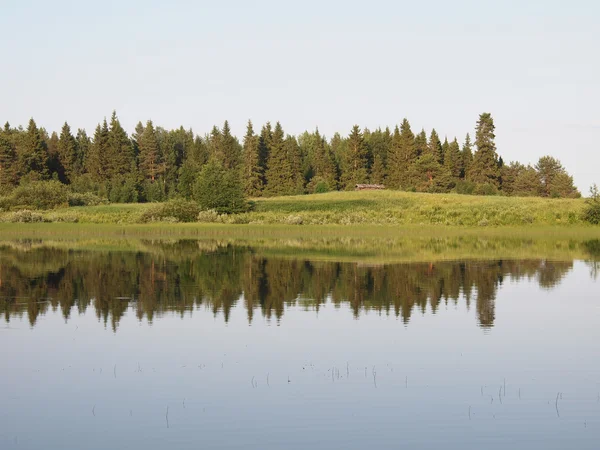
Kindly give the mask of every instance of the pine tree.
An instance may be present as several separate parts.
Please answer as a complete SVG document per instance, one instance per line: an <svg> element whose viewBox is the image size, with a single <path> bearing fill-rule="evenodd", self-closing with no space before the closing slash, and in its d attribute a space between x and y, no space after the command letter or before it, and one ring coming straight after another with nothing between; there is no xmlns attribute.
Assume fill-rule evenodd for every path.
<svg viewBox="0 0 600 450"><path fill-rule="evenodd" d="M278 121L272 134L271 143L267 164L266 175L267 184L265 190L267 194L272 196L281 195L289 195L293 189L290 186L293 175L291 165L284 144L284 132L280 123Z"/></svg>
<svg viewBox="0 0 600 450"><path fill-rule="evenodd" d="M64 173L64 169L61 164L59 158L59 138L56 132L52 132L51 137L47 140L48 164L47 162L49 173L51 178L56 179L64 183L66 182Z"/></svg>
<svg viewBox="0 0 600 450"><path fill-rule="evenodd" d="M418 157L424 154L428 151L428 142L427 135L424 129L422 129L422 130L415 138L415 144L416 156Z"/></svg>
<svg viewBox="0 0 600 450"><path fill-rule="evenodd" d="M495 129L492 116L488 113L482 113L477 123L475 144L477 148L470 168L469 175L470 180L481 185L489 185L495 188L499 188L499 179L498 158L494 141L495 137L494 131Z"/></svg>
<svg viewBox="0 0 600 450"><path fill-rule="evenodd" d="M76 170L77 166L77 159L78 153L77 146L77 142L74 136L72 135L71 130L67 122L65 122L62 128L58 144L58 157L60 165L63 169L65 182L71 182L72 180L77 174Z"/></svg>
<svg viewBox="0 0 600 450"><path fill-rule="evenodd" d="M151 120L148 120L140 139L139 144L139 165L140 171L143 177L154 182L159 175L164 170L160 160L160 156L155 128Z"/></svg>
<svg viewBox="0 0 600 450"><path fill-rule="evenodd" d="M346 190L350 190L354 189L356 184L361 184L366 183L368 179L367 168L367 155L368 151L364 142L363 136L358 125L355 125L352 130L348 138L347 160L346 171L342 175L342 184Z"/></svg>
<svg viewBox="0 0 600 450"><path fill-rule="evenodd" d="M261 196L263 188L263 179L264 175L263 168L260 164L260 155L259 138L254 132L253 126L251 121L248 121L246 136L244 137L243 154L244 163L243 168L244 191L246 196L251 197L257 197Z"/></svg>
<svg viewBox="0 0 600 450"><path fill-rule="evenodd" d="M576 197L580 196L576 188L574 187L572 177L569 176L559 160L549 156L545 156L540 158L534 169L537 170L541 185L541 195L545 197Z"/></svg>
<svg viewBox="0 0 600 450"><path fill-rule="evenodd" d="M79 176L83 173L85 165L85 161L89 153L92 144L90 139L84 129L78 129L76 140L76 145L77 153L75 161L74 170L75 176Z"/></svg>
<svg viewBox="0 0 600 450"><path fill-rule="evenodd" d="M291 170L291 177L287 185L287 195L298 195L304 193L304 178L302 172L302 160L300 148L295 137L288 135L284 142L284 148Z"/></svg>

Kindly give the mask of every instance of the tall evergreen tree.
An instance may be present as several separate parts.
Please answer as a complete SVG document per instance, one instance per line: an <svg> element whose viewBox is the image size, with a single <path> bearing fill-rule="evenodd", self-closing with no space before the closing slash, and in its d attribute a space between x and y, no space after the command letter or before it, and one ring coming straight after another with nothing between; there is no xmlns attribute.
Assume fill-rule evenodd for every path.
<svg viewBox="0 0 600 450"><path fill-rule="evenodd" d="M134 152L131 141L119 121L115 111L113 111L111 118L106 153L106 162L107 164L106 171L109 178L125 174L130 171L132 161L134 157Z"/></svg>
<svg viewBox="0 0 600 450"><path fill-rule="evenodd" d="M422 129L422 130L415 138L415 148L417 157L422 155L426 153L428 150L428 142L427 135L424 129Z"/></svg>
<svg viewBox="0 0 600 450"><path fill-rule="evenodd" d="M475 144L477 148L469 172L469 179L474 182L483 185L490 185L496 188L499 188L499 179L498 158L494 141L495 137L494 132L495 128L492 116L488 113L482 113L477 123Z"/></svg>
<svg viewBox="0 0 600 450"><path fill-rule="evenodd" d="M462 176L464 169L464 165L462 156L459 144L456 137L451 143L445 146L444 165L450 174L454 181L458 181ZM447 139L445 143L447 143Z"/></svg>
<svg viewBox="0 0 600 450"><path fill-rule="evenodd" d="M18 164L20 175L33 179L47 179L49 174L48 171L48 154L47 145L43 137L42 131L38 128L34 120L30 119L27 130L17 150Z"/></svg>
<svg viewBox="0 0 600 450"><path fill-rule="evenodd" d="M103 182L107 180L106 161L108 147L109 131L107 122L105 118L102 124L97 126L94 134L93 143L90 148L88 155L85 161L86 166L86 170L90 175L94 181Z"/></svg>
<svg viewBox="0 0 600 450"><path fill-rule="evenodd" d="M75 161L74 172L77 176L82 174L84 170L86 160L90 151L92 144L91 140L86 133L85 129L78 129L76 138L76 142L77 156Z"/></svg>
<svg viewBox="0 0 600 450"><path fill-rule="evenodd" d="M155 129L151 120L148 120L145 127L139 143L139 165L140 171L143 177L152 181L155 181L158 176L162 173L163 169L161 162L156 133Z"/></svg>
<svg viewBox="0 0 600 450"><path fill-rule="evenodd" d="M437 133L435 129L432 129L429 140L427 148L427 152L432 155L435 160L440 164L443 164L443 150L441 142Z"/></svg>
<svg viewBox="0 0 600 450"><path fill-rule="evenodd" d="M398 189L406 189L410 187L411 183L411 168L418 158L415 138L407 119L404 118L399 130L396 126L392 140L391 152L388 157L388 185L393 188Z"/></svg>
<svg viewBox="0 0 600 450"><path fill-rule="evenodd" d="M246 196L251 197L258 197L262 194L263 186L264 169L260 163L260 153L259 138L254 132L252 121L248 121L246 134L244 138L243 151L243 160L244 158L243 171L244 191Z"/></svg>
<svg viewBox="0 0 600 450"><path fill-rule="evenodd" d="M222 129L220 142L223 161L223 165L225 169L237 169L240 167L241 159L241 148L236 138L232 136L228 121L225 121Z"/></svg>
<svg viewBox="0 0 600 450"><path fill-rule="evenodd" d="M471 139L469 134L467 133L462 149L462 153L463 165L464 168L461 177L464 178L468 178L469 171L473 160L473 155Z"/></svg>
<svg viewBox="0 0 600 450"><path fill-rule="evenodd" d="M293 175L291 166L285 146L284 132L280 123L278 121L272 134L270 150L268 158L266 174L267 185L265 191L269 195L273 196L280 195L289 195L293 190L291 186L291 180L293 180Z"/></svg>
<svg viewBox="0 0 600 450"><path fill-rule="evenodd" d="M315 143L313 159L314 173L314 177L320 178L327 183L329 189L336 189L337 183L337 170L335 162L335 157L326 141L320 134L318 128L314 134L314 143Z"/></svg>
<svg viewBox="0 0 600 450"><path fill-rule="evenodd" d="M355 124L348 138L347 163L345 173L342 174L342 184L346 190L350 190L354 189L356 184L360 184L367 183L368 179L367 167L368 149L367 149L359 126Z"/></svg>
<svg viewBox="0 0 600 450"><path fill-rule="evenodd" d="M0 135L0 195L8 189L17 183L16 160L16 152L14 144L11 141L8 136L4 135L8 133L1 132Z"/></svg>
<svg viewBox="0 0 600 450"><path fill-rule="evenodd" d="M72 135L71 130L67 122L65 122L62 128L58 143L58 156L60 165L63 169L65 182L70 182L77 174L77 156L78 158L77 142L74 136Z"/></svg>

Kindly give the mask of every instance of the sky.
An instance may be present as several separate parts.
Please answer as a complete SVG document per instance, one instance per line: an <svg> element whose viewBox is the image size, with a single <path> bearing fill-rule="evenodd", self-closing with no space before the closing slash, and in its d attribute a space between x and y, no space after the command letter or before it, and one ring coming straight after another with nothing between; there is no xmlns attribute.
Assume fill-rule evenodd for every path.
<svg viewBox="0 0 600 450"><path fill-rule="evenodd" d="M267 121L280 121L286 133L297 134L317 128L329 138L336 131L347 135L354 124L371 129L399 124L405 116L415 131L436 129L441 136L462 141L467 132L473 133L480 112L490 112L495 120L498 152L506 160L533 164L547 153L560 159L585 196L591 184L600 180L600 2L593 0L510 0L500 1L439 0L403 1L305 0L299 3L270 0L190 1L56 1L0 0L0 122L26 126L30 116L49 131L58 131L66 119L73 129L84 128L91 134L96 124L116 110L123 126L131 133L136 123L150 119L164 128L186 127L201 135L228 119L235 134L242 138L249 118L259 127Z"/></svg>

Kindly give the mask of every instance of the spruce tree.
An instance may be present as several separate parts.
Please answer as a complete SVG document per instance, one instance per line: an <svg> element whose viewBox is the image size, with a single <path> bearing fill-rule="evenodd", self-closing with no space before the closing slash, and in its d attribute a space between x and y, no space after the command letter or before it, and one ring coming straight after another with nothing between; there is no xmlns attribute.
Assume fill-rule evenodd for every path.
<svg viewBox="0 0 600 450"><path fill-rule="evenodd" d="M371 173L371 182L375 184L383 185L386 181L386 172L382 156L379 154L375 154L374 161Z"/></svg>
<svg viewBox="0 0 600 450"><path fill-rule="evenodd" d="M496 151L494 130L495 130L493 119L490 113L482 113L477 123L475 144L477 148L470 168L469 175L470 180L481 185L489 185L495 188L499 188L499 180L498 157Z"/></svg>
<svg viewBox="0 0 600 450"><path fill-rule="evenodd" d="M459 144L456 137L451 143L445 146L444 165L448 171L455 182L461 178L464 168L462 156Z"/></svg>
<svg viewBox="0 0 600 450"><path fill-rule="evenodd" d="M285 146L284 132L280 123L278 121L272 134L270 150L267 163L266 176L267 183L265 191L268 195L274 196L281 195L289 195L292 190L290 186L293 175L291 166Z"/></svg>
<svg viewBox="0 0 600 450"><path fill-rule="evenodd" d="M158 176L162 171L163 167L160 160L160 156L155 128L151 120L148 120L140 139L139 144L139 165L140 171L143 177L154 182Z"/></svg>
<svg viewBox="0 0 600 450"><path fill-rule="evenodd" d="M225 121L222 129L220 142L221 146L221 152L223 160L223 165L225 169L237 169L240 167L241 159L241 148L236 138L232 136L228 121Z"/></svg>
<svg viewBox="0 0 600 450"><path fill-rule="evenodd" d="M573 183L572 177L569 176L559 160L550 156L545 156L540 158L535 167L541 184L541 195L545 197L578 197L579 194Z"/></svg>
<svg viewBox="0 0 600 450"><path fill-rule="evenodd" d="M70 183L77 174L76 171L78 161L77 160L78 153L77 148L77 142L74 136L72 135L71 130L67 122L65 122L62 128L58 143L58 156L61 168L63 168L65 181Z"/></svg>
<svg viewBox="0 0 600 450"><path fill-rule="evenodd" d="M77 152L74 169L74 174L77 176L81 175L84 171L85 163L87 157L90 151L92 144L91 140L84 129L78 129L76 140L76 146Z"/></svg>
<svg viewBox="0 0 600 450"><path fill-rule="evenodd" d="M110 178L120 175L126 174L131 169L131 162L134 158L134 150L131 142L126 132L121 125L114 110L111 117L106 154L106 161L107 165L106 169L107 175Z"/></svg>
<svg viewBox="0 0 600 450"><path fill-rule="evenodd" d="M48 154L47 145L44 140L42 132L37 126L34 120L30 119L26 133L23 137L22 144L17 148L18 166L20 175L33 179L48 179Z"/></svg>
<svg viewBox="0 0 600 450"><path fill-rule="evenodd" d="M427 152L432 155L432 156L439 164L443 164L443 149L438 135L435 129L432 129L428 143Z"/></svg>
<svg viewBox="0 0 600 450"><path fill-rule="evenodd" d="M3 135L6 133L0 133L0 195L1 195L17 183L16 160L16 154L15 147L8 137Z"/></svg>
<svg viewBox="0 0 600 450"><path fill-rule="evenodd" d="M246 196L251 197L257 197L261 196L263 188L263 168L260 164L260 155L259 138L254 132L253 126L251 121L248 121L247 130L244 140L243 149L243 158L244 162L243 167L243 171L244 191Z"/></svg>
<svg viewBox="0 0 600 450"><path fill-rule="evenodd" d="M355 125L350 134L347 141L347 154L346 171L342 175L342 184L346 190L353 190L356 184L362 184L367 183L368 178L367 169L367 161L368 151L364 142L363 136L358 125Z"/></svg>
<svg viewBox="0 0 600 450"><path fill-rule="evenodd" d="M469 134L467 133L462 149L463 168L463 172L461 176L463 178L467 178L473 159L473 155L471 139Z"/></svg>
<svg viewBox="0 0 600 450"><path fill-rule="evenodd" d="M325 139L322 137L317 129L314 134L313 176L322 179L327 185L329 189L336 189L337 183L337 170L335 162L335 157Z"/></svg>
<svg viewBox="0 0 600 450"><path fill-rule="evenodd" d="M102 124L97 126L94 134L93 143L90 148L89 153L85 161L86 169L94 181L102 182L107 181L106 161L108 146L109 131L107 122L105 118Z"/></svg>

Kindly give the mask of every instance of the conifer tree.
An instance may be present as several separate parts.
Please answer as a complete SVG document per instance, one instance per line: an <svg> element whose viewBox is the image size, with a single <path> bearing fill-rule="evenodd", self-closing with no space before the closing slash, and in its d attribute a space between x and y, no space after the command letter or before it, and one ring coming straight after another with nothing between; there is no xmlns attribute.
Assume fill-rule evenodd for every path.
<svg viewBox="0 0 600 450"><path fill-rule="evenodd" d="M273 196L280 195L289 195L291 192L290 184L293 177L292 169L285 146L284 132L280 123L277 122L271 138L271 142L267 164L266 175L267 182L265 192L269 195Z"/></svg>
<svg viewBox="0 0 600 450"><path fill-rule="evenodd" d="M396 126L392 139L391 151L388 157L388 170L389 186L396 189L406 189L410 187L411 183L411 168L415 163L417 159L417 151L415 137L410 127L408 120L404 118L399 130Z"/></svg>
<svg viewBox="0 0 600 450"><path fill-rule="evenodd" d="M347 140L347 156L346 171L342 175L342 184L346 190L350 190L354 189L356 184L362 184L366 183L368 179L367 168L367 160L368 152L359 126L355 124Z"/></svg>
<svg viewBox="0 0 600 450"><path fill-rule="evenodd" d="M127 173L131 167L131 163L135 154L130 140L119 121L115 111L114 110L111 117L106 154L106 161L107 165L106 169L107 175L110 178Z"/></svg>
<svg viewBox="0 0 600 450"><path fill-rule="evenodd" d="M30 119L26 133L23 137L22 143L17 150L18 163L20 175L33 179L48 179L48 154L47 145L43 137L42 131L37 126L34 120Z"/></svg>
<svg viewBox="0 0 600 450"><path fill-rule="evenodd" d="M432 155L435 160L440 164L443 164L443 149L438 135L435 129L432 129L428 143L427 152Z"/></svg>
<svg viewBox="0 0 600 450"><path fill-rule="evenodd" d="M445 146L446 148L444 158L444 165L450 174L454 181L458 181L461 177L464 170L463 160L459 144L456 137L451 143Z"/></svg>
<svg viewBox="0 0 600 450"><path fill-rule="evenodd" d="M386 181L386 173L385 168L381 154L375 154L374 161L371 173L371 183L383 185Z"/></svg>
<svg viewBox="0 0 600 450"><path fill-rule="evenodd" d="M579 194L573 183L572 177L569 176L559 160L550 156L545 156L540 158L535 167L537 171L541 185L541 195L545 197L578 197Z"/></svg>
<svg viewBox="0 0 600 450"><path fill-rule="evenodd" d="M107 122L105 118L102 124L97 126L94 134L93 143L90 148L90 150L85 162L86 166L86 170L90 175L94 181L102 182L107 180L106 161L108 146L109 131Z"/></svg>
<svg viewBox="0 0 600 450"><path fill-rule="evenodd" d="M16 160L16 153L14 145L5 133L0 132L0 195L9 188L17 183Z"/></svg>
<svg viewBox="0 0 600 450"><path fill-rule="evenodd" d="M428 151L428 144L427 135L424 129L422 129L422 130L415 138L415 144L416 156L418 157L424 154Z"/></svg>
<svg viewBox="0 0 600 450"><path fill-rule="evenodd" d="M494 130L495 130L493 119L490 113L482 113L477 123L475 144L477 148L473 158L469 173L469 179L474 182L483 185L490 185L495 188L499 188L499 180L498 157L496 151Z"/></svg>
<svg viewBox="0 0 600 450"><path fill-rule="evenodd" d="M243 157L244 161L243 170L244 191L246 196L251 197L258 197L262 194L263 186L264 169L260 164L260 155L259 138L254 132L252 121L248 121L246 134L244 138L243 151Z"/></svg>
<svg viewBox="0 0 600 450"><path fill-rule="evenodd" d="M461 178L468 178L469 171L473 160L473 155L471 139L469 134L467 133L463 146L462 150L463 168L464 166L463 172Z"/></svg>
<svg viewBox="0 0 600 450"><path fill-rule="evenodd" d="M56 179L64 183L66 182L64 173L64 169L60 163L59 154L59 138L56 132L54 130L47 141L48 161L48 166L49 174L51 178Z"/></svg>
<svg viewBox="0 0 600 450"><path fill-rule="evenodd" d="M64 172L64 178L67 183L71 182L77 174L76 170L77 168L77 142L71 133L71 128L66 121L60 132L60 137L58 140L58 158L61 166Z"/></svg>
<svg viewBox="0 0 600 450"><path fill-rule="evenodd" d="M226 170L233 169L237 169L240 167L241 159L241 149L236 138L232 136L228 121L225 121L222 129L220 142L223 161L223 165Z"/></svg>
<svg viewBox="0 0 600 450"><path fill-rule="evenodd" d="M148 120L140 139L139 144L139 166L141 174L144 178L149 179L154 182L163 169L161 162L156 133L155 129L151 120Z"/></svg>
<svg viewBox="0 0 600 450"><path fill-rule="evenodd" d="M335 162L335 158L330 147L325 140L320 134L318 128L314 134L314 144L315 144L313 157L314 173L313 175L323 180L328 185L329 189L336 189L337 183L337 171Z"/></svg>
<svg viewBox="0 0 600 450"><path fill-rule="evenodd" d="M76 140L76 147L77 153L75 161L74 172L75 175L78 176L82 174L84 170L85 165L85 161L90 151L91 145L92 145L91 140L84 129L78 129Z"/></svg>

